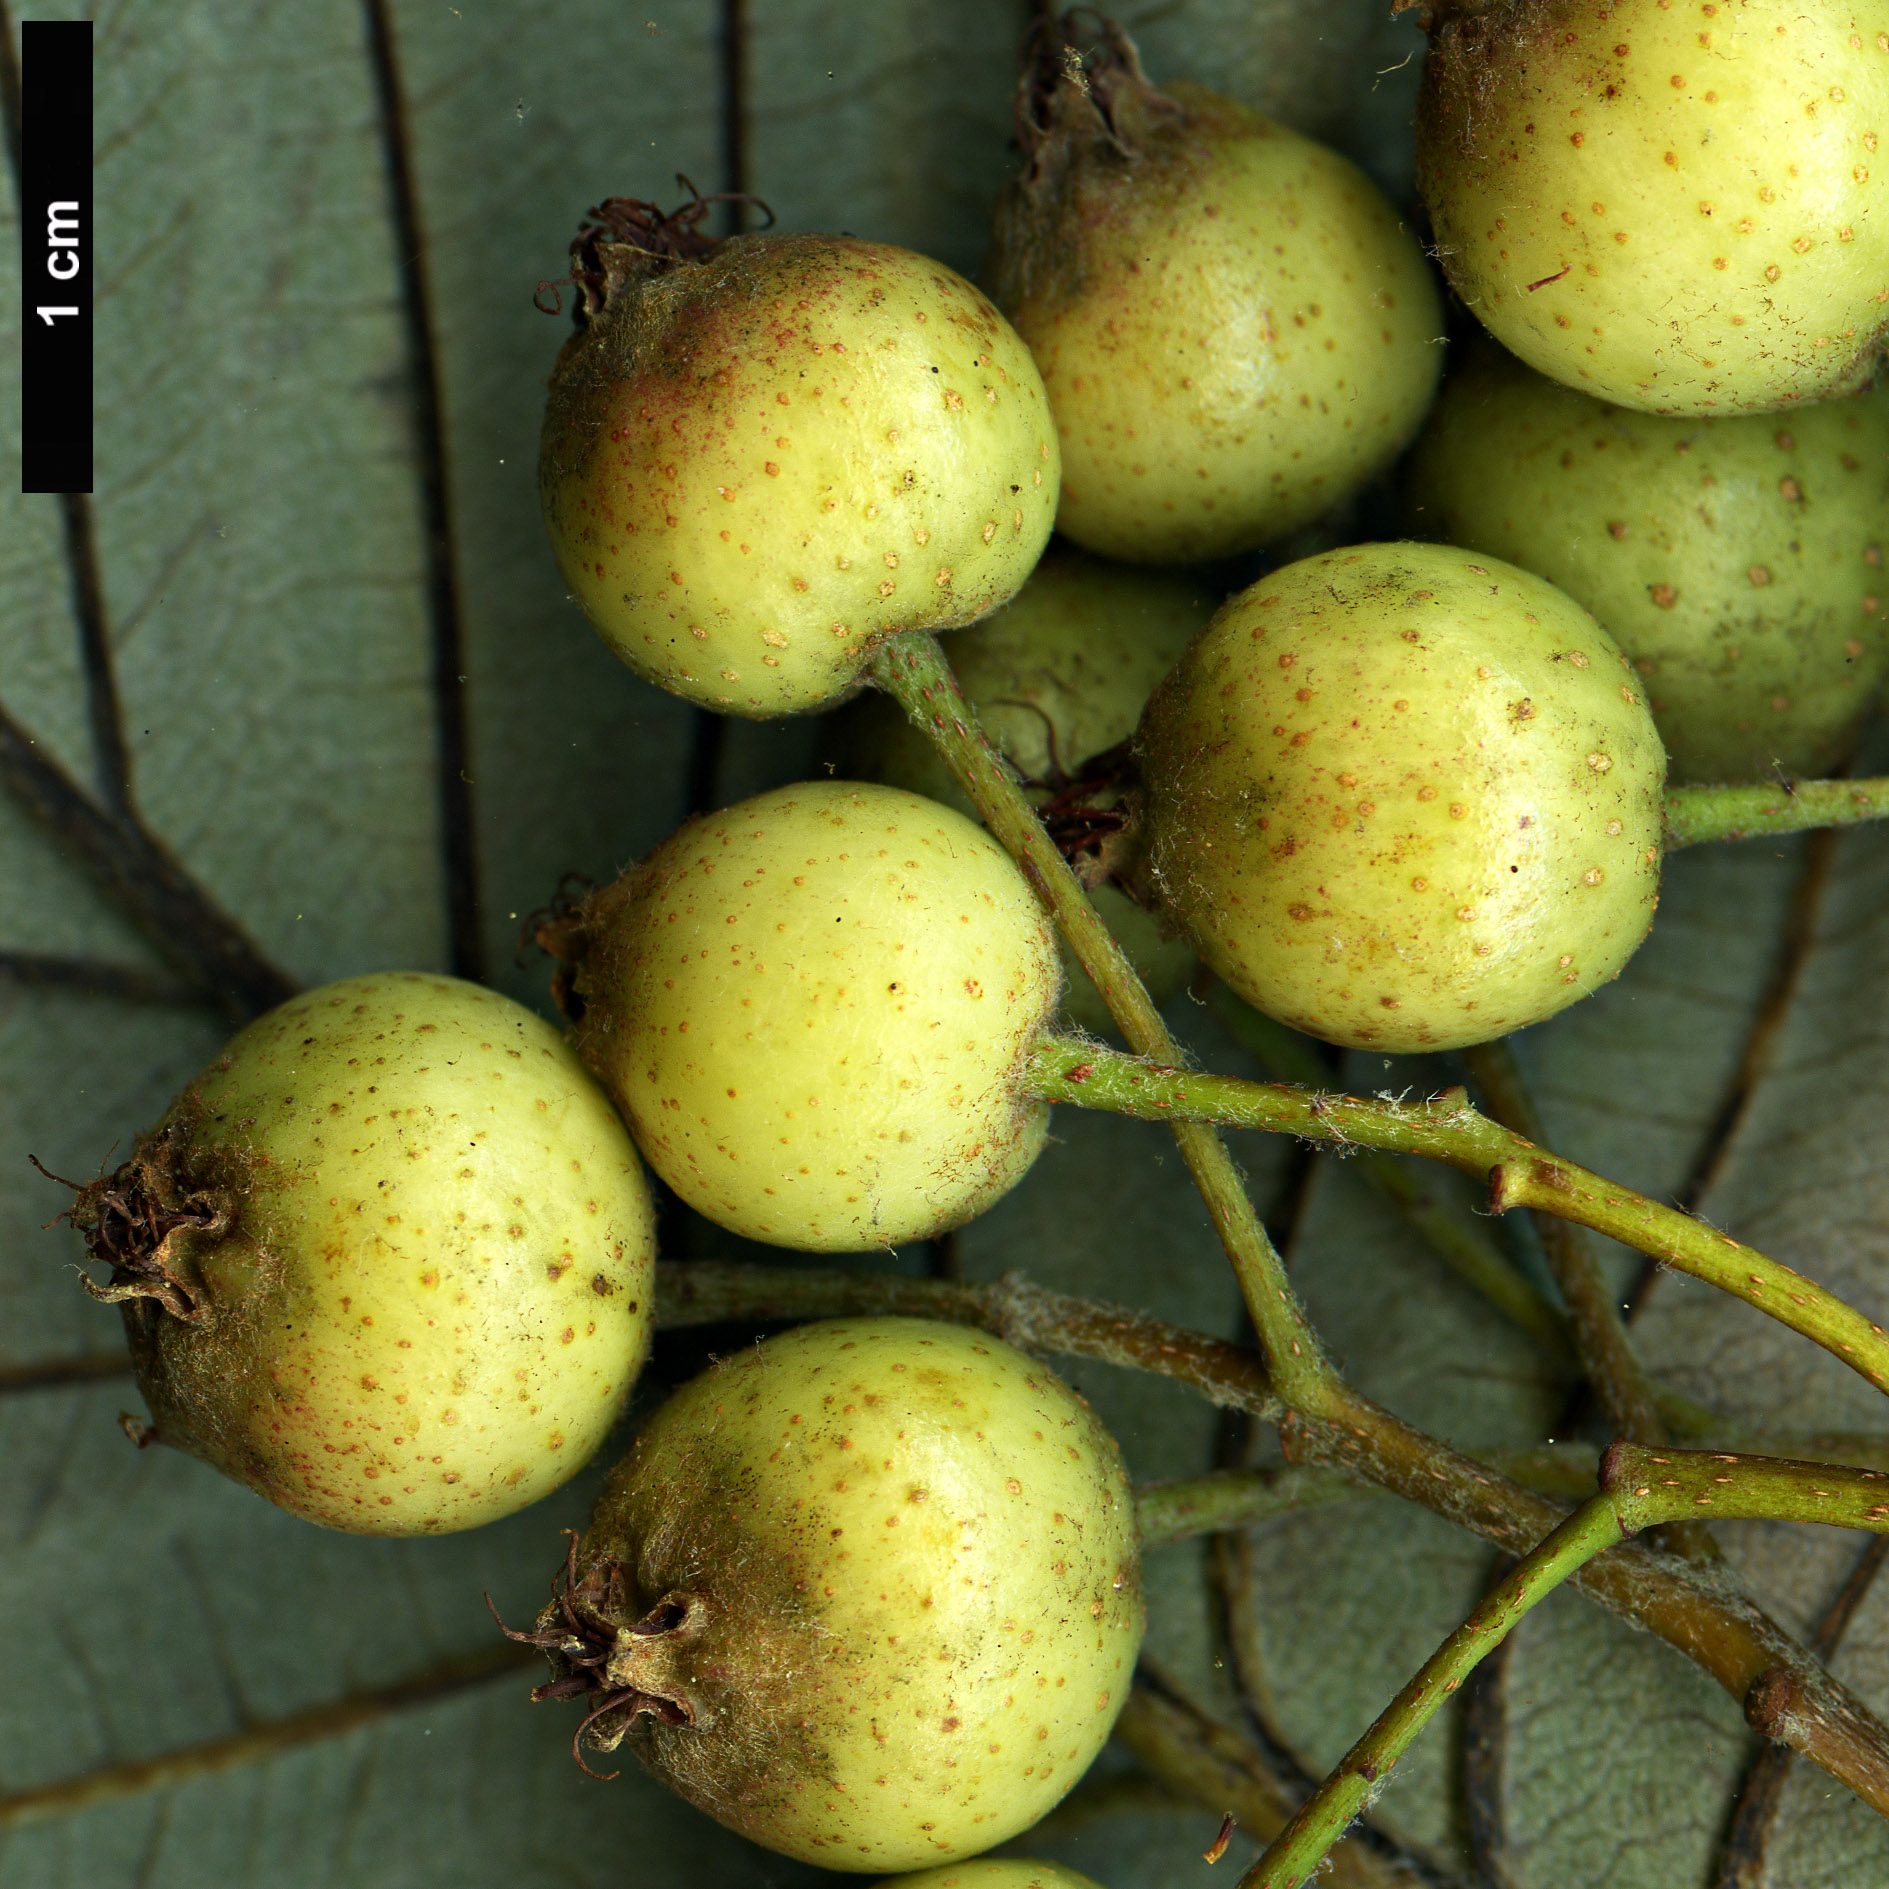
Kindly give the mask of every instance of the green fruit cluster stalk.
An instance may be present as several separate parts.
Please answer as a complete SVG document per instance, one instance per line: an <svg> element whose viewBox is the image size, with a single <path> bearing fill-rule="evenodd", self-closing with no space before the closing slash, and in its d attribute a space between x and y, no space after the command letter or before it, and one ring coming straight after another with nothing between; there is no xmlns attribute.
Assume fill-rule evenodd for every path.
<svg viewBox="0 0 1889 1889"><path fill-rule="evenodd" d="M873 678L929 736L995 837L1021 864L1133 1050L1165 1062L1179 1061L1179 1050L1115 938L1104 925L1003 763L984 740L935 639L908 633L882 650L873 663ZM1321 1409L1334 1379L1220 1137L1204 1126L1177 1120L1173 1132L1232 1264L1280 1395L1297 1408Z"/></svg>
<svg viewBox="0 0 1889 1889"><path fill-rule="evenodd" d="M1616 1442L1601 1461L1600 1490L1513 1568L1402 1691L1244 1876L1237 1889L1298 1889L1422 1728L1475 1667L1541 1599L1590 1561L1640 1530L1711 1514L1720 1519L1816 1519L1839 1526L1889 1533L1889 1475L1713 1453L1659 1451ZM1764 1730L1798 1703L1782 1677L1754 1688L1753 1719Z"/></svg>
<svg viewBox="0 0 1889 1889"><path fill-rule="evenodd" d="M1029 1086L1039 1097L1158 1120L1194 1120L1269 1129L1336 1146L1363 1146L1425 1155L1487 1180L1493 1212L1526 1205L1587 1226L1732 1294L1816 1342L1878 1387L1889 1392L1889 1334L1815 1282L1699 1221L1550 1154L1472 1109L1459 1088L1417 1105L1324 1095L1166 1066L1090 1044L1049 1039L1034 1052Z"/></svg>

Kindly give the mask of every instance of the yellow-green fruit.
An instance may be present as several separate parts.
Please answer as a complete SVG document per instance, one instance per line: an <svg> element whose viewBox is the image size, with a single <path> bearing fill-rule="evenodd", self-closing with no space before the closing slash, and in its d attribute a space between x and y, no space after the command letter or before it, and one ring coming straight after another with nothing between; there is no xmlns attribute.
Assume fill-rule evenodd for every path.
<svg viewBox="0 0 1889 1889"><path fill-rule="evenodd" d="M1764 412L1850 393L1868 382L1889 328L1889 221L1881 140L1889 131L1889 14L1879 0L1494 0L1438 8L1418 120L1419 178L1451 284L1497 338L1537 369L1603 399L1645 411L1680 414Z"/></svg>
<svg viewBox="0 0 1889 1889"><path fill-rule="evenodd" d="M97 1295L121 1301L142 1390L161 1440L199 1456L300 1517L351 1532L415 1536L473 1527L523 1508L567 1480L592 1456L618 1415L650 1342L654 1249L652 1204L636 1152L608 1100L556 1032L520 1004L443 975L383 972L300 994L246 1028L184 1092L126 1169L85 1191L74 1214L114 1277Z"/></svg>
<svg viewBox="0 0 1889 1889"><path fill-rule="evenodd" d="M1605 630L1547 582L1497 560L1439 546L1394 543L1339 550L1283 568L1229 602L1151 701L1138 739L1144 783L1144 872L1159 903L1229 986L1269 1015L1331 1042L1399 1051L1442 1049L1483 1041L1550 1016L1617 973L1640 942L1657 903L1664 754L1633 670Z"/></svg>
<svg viewBox="0 0 1889 1889"><path fill-rule="evenodd" d="M1036 354L1062 441L1063 487L1057 527L1080 545L1135 562L1181 563L1250 549L1318 518L1386 467L1415 431L1432 396L1441 359L1439 298L1415 239L1373 184L1338 154L1197 85L1151 89L1136 69L1059 83L1044 144L1000 208L992 268L995 297Z"/></svg>
<svg viewBox="0 0 1889 1889"><path fill-rule="evenodd" d="M877 1889L1100 1889L1091 1879L1058 1865L1026 1859L983 1858L888 1879Z"/></svg>
<svg viewBox="0 0 1889 1889"><path fill-rule="evenodd" d="M591 621L624 661L662 687L716 708L761 718L819 709L853 688L875 644L901 629L939 630L969 623L1005 602L1030 572L1052 528L1060 466L1043 387L1026 349L988 300L949 268L906 250L835 235L731 237L703 260L656 259L617 244L601 251L610 272L605 302L563 352L552 379L539 464L545 519L562 575Z"/></svg>
<svg viewBox="0 0 1889 1889"><path fill-rule="evenodd" d="M1051 549L1010 605L952 638L948 653L954 671L982 726L1042 799L1080 775L1084 763L1130 739L1150 693L1212 613L1218 594L1187 577L1119 565L1069 550ZM886 697L871 693L847 709L843 739L850 771L918 792L975 817L975 811L928 739ZM1158 1003L1182 990L1196 962L1191 946L1163 935L1157 921L1110 885L1099 885L1089 895ZM1064 945L1065 1013L1080 1026L1100 1033L1115 1028L1102 1000Z"/></svg>
<svg viewBox="0 0 1889 1889"><path fill-rule="evenodd" d="M1133 1501L1119 1450L1087 1405L1040 1364L984 1333L918 1320L885 1317L806 1325L744 1351L682 1390L657 1412L609 1483L556 1600L538 1621L561 1678L588 1682L594 1746L628 1745L655 1774L701 1808L762 1845L833 1869L870 1872L917 1868L985 1850L1036 1822L1068 1791L1102 1747L1127 1696L1144 1626Z"/></svg>
<svg viewBox="0 0 1889 1889"><path fill-rule="evenodd" d="M1606 625L1642 676L1676 781L1709 781L1826 772L1844 752L1889 665L1882 544L1889 525L1889 389L1805 408L1784 417L1675 418L1634 413L1552 383L1490 346L1452 379L1411 461L1407 513L1413 530L1512 561L1553 581Z"/></svg>
<svg viewBox="0 0 1889 1889"><path fill-rule="evenodd" d="M1023 1092L1022 1062L1055 1013L1061 988L1055 942L1045 912L1010 859L981 829L947 807L890 787L829 781L781 788L685 826L624 877L588 900L569 939L579 1052L616 1099L652 1167L693 1209L746 1237L809 1250L868 1250L928 1237L980 1214L1023 1176L1042 1148L1049 1109Z"/></svg>

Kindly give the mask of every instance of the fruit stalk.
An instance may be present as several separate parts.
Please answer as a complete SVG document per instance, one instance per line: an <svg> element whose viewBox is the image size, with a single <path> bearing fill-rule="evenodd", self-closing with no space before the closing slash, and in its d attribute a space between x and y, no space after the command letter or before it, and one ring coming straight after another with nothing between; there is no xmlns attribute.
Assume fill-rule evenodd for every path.
<svg viewBox="0 0 1889 1889"><path fill-rule="evenodd" d="M1889 776L1866 779L1695 785L1672 789L1666 794L1664 844L1666 852L1708 841L1768 837L1814 829L1857 824L1889 815Z"/></svg>
<svg viewBox="0 0 1889 1889"><path fill-rule="evenodd" d="M1184 1797L1216 1813L1231 1812L1242 1832L1256 1841L1266 1841L1282 1831L1297 1804L1303 1786L1248 1738L1211 1717L1143 1661L1135 1687L1114 1732L1114 1741L1132 1754L1144 1769ZM1405 1858L1385 1854L1365 1840L1343 1840L1333 1847L1324 1889L1428 1889L1439 1882L1456 1883L1455 1877L1421 1873Z"/></svg>
<svg viewBox="0 0 1889 1889"><path fill-rule="evenodd" d="M1657 1407L1651 1380L1632 1346L1615 1297L1601 1275L1593 1253L1575 1222L1537 1210L1534 1216L1542 1247L1570 1313L1569 1326L1583 1371L1615 1433L1634 1441L1659 1445L1669 1440ZM1503 1039L1463 1051L1465 1067L1498 1122L1538 1146L1546 1139L1512 1051Z"/></svg>
<svg viewBox="0 0 1889 1889"><path fill-rule="evenodd" d="M1155 1120L1196 1120L1293 1134L1310 1141L1393 1150L1439 1160L1487 1180L1493 1213L1523 1205L1572 1220L1728 1292L1817 1343L1885 1392L1889 1392L1889 1333L1812 1280L1697 1220L1545 1151L1471 1108L1459 1087L1416 1106L1311 1092L1169 1067L1094 1044L1049 1038L1042 1040L1029 1061L1028 1090L1041 1099Z"/></svg>
<svg viewBox="0 0 1889 1889"><path fill-rule="evenodd" d="M934 636L909 630L882 644L869 673L931 740L995 838L1009 851L1037 891L1132 1048L1165 1063L1179 1063L1181 1053L1121 947L1099 918L1003 759L983 735ZM1294 1408L1316 1411L1326 1407L1336 1380L1246 1193L1244 1181L1216 1131L1202 1122L1174 1119L1173 1132L1233 1266L1278 1394Z"/></svg>
<svg viewBox="0 0 1889 1889"><path fill-rule="evenodd" d="M1407 1162L1396 1156L1366 1150L1356 1157L1354 1170L1376 1191L1393 1203L1419 1237L1464 1283L1537 1344L1548 1364L1571 1375L1577 1367L1566 1319L1503 1254L1481 1225L1455 1210L1455 1204L1439 1197ZM1224 984L1214 980L1206 1002L1237 1041L1271 1078L1316 1091L1330 1072L1307 1038L1259 1012Z"/></svg>
<svg viewBox="0 0 1889 1889"><path fill-rule="evenodd" d="M1517 1564L1409 1682L1245 1874L1236 1889L1298 1889L1368 1801L1380 1779L1479 1662L1537 1602L1599 1554L1621 1541L1625 1531L1609 1495L1592 1497Z"/></svg>
<svg viewBox="0 0 1889 1889"><path fill-rule="evenodd" d="M1659 1450L1617 1441L1602 1458L1599 1492L1560 1524L1504 1577L1404 1688L1246 1874L1237 1889L1297 1889L1364 1806L1377 1783L1474 1667L1546 1595L1608 1549L1639 1530L1693 1520L1706 1509L1721 1519L1805 1520L1889 1534L1889 1476L1876 1472L1712 1453ZM1781 1716L1772 1698L1785 1684L1761 1674L1747 1695L1747 1712L1758 1729L1778 1733L1760 1718Z"/></svg>
<svg viewBox="0 0 1889 1889"><path fill-rule="evenodd" d="M984 1286L877 1273L703 1262L658 1262L658 1325L665 1330L725 1322L801 1321L839 1316L881 1314L923 1317L977 1325L1019 1348L1049 1355L1081 1356L1172 1378L1218 1405L1245 1410L1265 1421L1277 1421L1283 1410L1259 1358L1248 1348L1154 1319L1128 1308L1046 1291L1016 1273Z"/></svg>

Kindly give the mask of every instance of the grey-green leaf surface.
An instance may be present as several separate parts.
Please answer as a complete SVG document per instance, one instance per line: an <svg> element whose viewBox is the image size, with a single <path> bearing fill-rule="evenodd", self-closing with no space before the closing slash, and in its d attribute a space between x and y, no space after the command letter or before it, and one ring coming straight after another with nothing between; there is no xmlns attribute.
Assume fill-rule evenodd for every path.
<svg viewBox="0 0 1889 1889"><path fill-rule="evenodd" d="M710 727L618 666L568 605L540 535L533 479L542 384L565 327L532 307L588 205L611 193L675 201L674 176L763 196L786 227L840 227L977 268L990 200L1016 161L1006 141L1025 0L497 5L491 0L32 0L0 18L95 20L99 475L89 504L0 492L0 703L61 791L168 850L200 897L183 921L106 895L77 841L0 793L0 1633L0 1889L113 1885L808 1885L827 1878L749 1847L629 1772L599 1785L570 1763L571 1708L525 1702L532 1670L478 1668L504 1649L482 1596L515 1623L534 1610L601 1471L508 1523L439 1542L379 1542L322 1534L182 1457L125 1440L117 1318L79 1293L61 1193L25 1160L83 1180L153 1120L229 1028L189 982L193 931L220 909L282 978L308 984L380 966L458 967L542 1006L543 964L513 964L519 926L569 872L606 879L700 804L739 797L817 766L813 725ZM1680 856L1651 942L1618 983L1518 1045L1552 1136L1573 1157L1666 1197L1703 1184L1702 1211L1881 1314L1887 1298L1889 849L1853 835L1806 906L1801 844ZM1672 1653L1567 1597L1514 1636L1484 1858L1519 1889L1706 1889L1750 1742L1735 1709ZM1197 1700L1309 1771L1335 1758L1488 1580L1487 1550L1386 1497L1269 1523L1227 1558L1181 1543L1150 1556L1151 1650ZM1254 1140L1236 1149L1332 1350L1368 1393L1464 1448L1527 1444L1566 1420L1559 1384L1342 1163ZM1171 1143L1142 1124L1070 1119L1025 1185L954 1243L966 1277L1023 1271L1051 1286L1238 1337L1239 1299ZM1403 199L1419 35L1364 0L1138 0L1122 9L1155 75L1213 82L1340 144ZM1663 1278L1639 1324L1654 1369L1746 1422L1889 1431L1857 1381L1747 1310ZM1228 1880L1199 1860L1218 1816L1155 1790L1119 1752L1024 1851L1062 1858L1112 1889ZM1071 1371L1149 1480L1271 1450L1174 1386L1094 1365ZM1858 1883L1889 1870L1883 1824L1798 1763L1771 1818L1765 1883ZM1459 1717L1434 1725L1374 1810L1379 1829L1473 1880ZM1850 1546L1782 1529L1725 1533L1734 1565L1787 1624L1808 1634L1844 1578ZM1859 1608L1837 1665L1866 1698L1889 1707L1889 1596ZM1342 1079L1364 1089L1443 1086L1445 1068L1355 1058ZM1183 999L1173 1022L1204 1063L1240 1071L1241 1054ZM1793 911L1811 938L1781 1006L1769 1005ZM671 1213L667 1250L727 1253L731 1243ZM16 232L0 231L0 322L15 319ZM119 1784L105 1800L13 1803L88 1778ZM0 380L0 430L18 436L17 389ZM659 1377L701 1358L693 1344L664 1346ZM1767 1059L1748 1054L1758 1022L1777 1016ZM200 1754L140 1782L122 1767ZM1520 1265L1536 1264L1525 1229L1503 1227Z"/></svg>

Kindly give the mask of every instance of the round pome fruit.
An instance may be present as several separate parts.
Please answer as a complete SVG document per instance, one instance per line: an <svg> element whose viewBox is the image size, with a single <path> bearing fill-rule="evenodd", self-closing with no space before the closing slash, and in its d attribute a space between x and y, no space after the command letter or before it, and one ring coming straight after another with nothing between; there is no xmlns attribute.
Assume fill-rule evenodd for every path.
<svg viewBox="0 0 1889 1889"><path fill-rule="evenodd" d="M1091 1879L1059 1865L1027 1859L1005 1859L981 1857L965 1863L948 1865L886 1880L878 1889L1100 1889Z"/></svg>
<svg viewBox="0 0 1889 1889"><path fill-rule="evenodd" d="M1035 1822L1063 1796L1102 1747L1126 1698L1144 1626L1133 1502L1119 1450L1087 1405L1037 1362L979 1331L886 1317L807 1325L747 1349L684 1388L656 1413L613 1476L537 1630L557 1675L539 1696L586 1693L585 1738L598 1750L626 1743L652 1772L710 1815L769 1848L834 1869L879 1872L915 1868L988 1849Z"/></svg>
<svg viewBox="0 0 1889 1889"><path fill-rule="evenodd" d="M1883 542L1889 522L1889 387L1777 416L1671 417L1640 414L1587 397L1532 372L1491 344L1453 377L1411 461L1407 509L1412 529L1515 563L1554 582L1604 623L1641 674L1675 780L1701 782L1827 772L1846 750L1889 665Z"/></svg>
<svg viewBox="0 0 1889 1889"><path fill-rule="evenodd" d="M574 596L614 651L647 679L701 704L759 718L820 709L854 687L876 644L902 629L941 630L971 622L1003 603L1026 578L1052 530L1060 468L1044 390L1027 350L987 299L947 267L906 250L834 235L757 235L731 238L701 254L653 254L667 225L613 199L616 226L592 233L581 326L552 375L539 468L545 518L559 567Z"/></svg>
<svg viewBox="0 0 1889 1889"><path fill-rule="evenodd" d="M1889 20L1878 0L1444 0L1436 9L1418 121L1419 178L1446 271L1464 301L1504 345L1545 374L1614 403L1660 414L1762 412L1854 392L1870 380L1889 326L1889 217L1883 213L1881 137L1889 131Z"/></svg>
<svg viewBox="0 0 1889 1889"><path fill-rule="evenodd" d="M83 1190L71 1214L113 1277L93 1295L120 1303L156 1438L202 1458L294 1514L340 1530L389 1535L437 1534L490 1522L540 1499L584 1465L616 1420L650 1342L654 1251L652 1201L636 1152L608 1100L555 1031L519 1004L447 976L385 972L300 994L247 1027L181 1095L125 1168Z"/></svg>
<svg viewBox="0 0 1889 1889"><path fill-rule="evenodd" d="M1145 795L1133 841L1141 880L1218 975L1264 1013L1334 1043L1396 1051L1443 1049L1484 1041L1552 1015L1619 971L1642 939L1656 903L1662 838L1663 751L1635 674L1606 631L1547 582L1499 561L1439 546L1390 543L1336 551L1283 568L1228 602L1150 702L1138 739Z"/></svg>
<svg viewBox="0 0 1889 1889"><path fill-rule="evenodd" d="M1036 355L1061 437L1064 476L1058 530L1085 547L1134 562L1174 563L1246 551L1319 518L1389 465L1420 423L1441 368L1439 296L1415 239L1370 180L1338 154L1199 85L1150 86L1127 36L1112 26L1086 71L1068 46L1047 42L1018 114L1029 163L999 206L990 272L995 297Z"/></svg>
<svg viewBox="0 0 1889 1889"><path fill-rule="evenodd" d="M615 1098L651 1166L697 1212L746 1237L807 1250L866 1250L929 1237L978 1215L1024 1175L1043 1145L1049 1110L1023 1092L1023 1061L1056 1012L1061 982L1052 927L1029 885L995 842L960 814L900 789L829 781L781 788L687 825L541 940L570 967L560 977L580 1053Z"/></svg>
<svg viewBox="0 0 1889 1889"><path fill-rule="evenodd" d="M1123 566L1066 549L1051 548L1011 604L951 638L951 668L981 727L1021 775L1081 874L1109 831L1113 794L1110 785L1148 697L1210 615L1220 593L1178 573ZM850 704L840 718L848 772L920 793L975 817L975 811L933 744L889 698L875 691ZM1163 935L1158 922L1112 885L1091 886L1092 902L1158 1004L1178 995L1196 966L1191 946ZM1065 1014L1081 1027L1103 1035L1116 1028L1104 1002L1065 944Z"/></svg>

